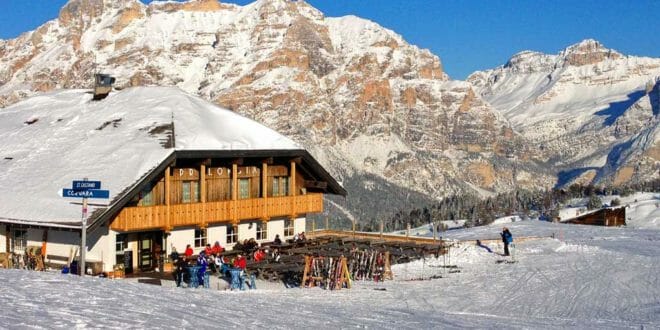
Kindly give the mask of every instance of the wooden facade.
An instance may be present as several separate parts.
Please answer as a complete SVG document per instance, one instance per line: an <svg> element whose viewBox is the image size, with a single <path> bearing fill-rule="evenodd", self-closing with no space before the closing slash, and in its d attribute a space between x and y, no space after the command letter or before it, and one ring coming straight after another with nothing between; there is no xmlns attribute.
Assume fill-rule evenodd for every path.
<svg viewBox="0 0 660 330"><path fill-rule="evenodd" d="M619 226L626 225L626 216L625 207L620 207L618 208L606 208L568 220L565 222L575 224L596 225L603 226Z"/></svg>
<svg viewBox="0 0 660 330"><path fill-rule="evenodd" d="M110 229L122 232L152 230L161 230L168 232L178 227L194 226L204 228L210 224L227 223L236 226L240 221L254 219L264 221L277 217L295 218L310 213L323 212L323 191L318 188L318 181L312 180L296 169L300 158L291 159L286 162L275 163L271 157L258 163L246 164L241 160L208 159L192 161L167 167L160 176L145 185L131 200L110 222Z"/></svg>

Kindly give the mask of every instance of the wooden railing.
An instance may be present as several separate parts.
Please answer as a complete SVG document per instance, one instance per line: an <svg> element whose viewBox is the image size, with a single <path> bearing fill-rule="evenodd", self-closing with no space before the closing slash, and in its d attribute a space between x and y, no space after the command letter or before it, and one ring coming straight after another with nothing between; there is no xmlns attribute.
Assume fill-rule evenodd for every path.
<svg viewBox="0 0 660 330"><path fill-rule="evenodd" d="M190 226L202 226L217 223L230 223L234 221L253 219L269 219L275 217L294 216L310 213L323 212L323 194L317 193L310 193L305 195L248 199L200 203L195 203L138 207L125 207L111 223L111 229L118 231L132 231L157 229L170 230L175 227Z"/></svg>

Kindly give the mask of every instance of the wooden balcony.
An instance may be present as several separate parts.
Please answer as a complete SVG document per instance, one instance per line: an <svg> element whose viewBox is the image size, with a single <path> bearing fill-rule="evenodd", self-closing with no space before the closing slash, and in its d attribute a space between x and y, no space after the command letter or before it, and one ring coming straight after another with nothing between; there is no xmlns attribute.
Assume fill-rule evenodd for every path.
<svg viewBox="0 0 660 330"><path fill-rule="evenodd" d="M317 193L311 193L304 195L294 196L274 197L213 202L139 207L124 207L111 224L111 229L118 231L129 231L152 230L158 229L167 230L178 227L187 226L204 226L217 223L229 223L252 219L269 219L275 217L295 216L303 214L323 212L323 194Z"/></svg>

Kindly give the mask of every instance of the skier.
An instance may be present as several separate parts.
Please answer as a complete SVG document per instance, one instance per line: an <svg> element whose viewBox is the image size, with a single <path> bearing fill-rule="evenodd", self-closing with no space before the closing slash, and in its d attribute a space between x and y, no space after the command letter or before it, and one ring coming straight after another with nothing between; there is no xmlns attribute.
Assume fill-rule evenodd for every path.
<svg viewBox="0 0 660 330"><path fill-rule="evenodd" d="M182 258L177 258L175 262L175 270L173 273L174 277L177 287L181 287L181 283L182 283L184 279L184 275L186 271L187 264L183 256Z"/></svg>
<svg viewBox="0 0 660 330"><path fill-rule="evenodd" d="M509 250L509 244L512 243L513 239L512 240L512 235L506 226L505 228L504 226L502 233L500 233L502 240L504 244L504 256L508 256L510 255Z"/></svg>
<svg viewBox="0 0 660 330"><path fill-rule="evenodd" d="M204 281L204 274L206 273L206 269L208 265L208 262L206 258L206 254L205 251L201 251L199 254L197 261L197 266L200 266L198 274L198 283L202 284L206 283Z"/></svg>

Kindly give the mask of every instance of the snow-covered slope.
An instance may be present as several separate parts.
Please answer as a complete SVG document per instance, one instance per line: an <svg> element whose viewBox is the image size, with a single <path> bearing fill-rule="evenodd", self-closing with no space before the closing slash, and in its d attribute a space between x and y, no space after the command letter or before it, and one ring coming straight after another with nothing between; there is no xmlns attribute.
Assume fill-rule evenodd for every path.
<svg viewBox="0 0 660 330"><path fill-rule="evenodd" d="M0 104L11 104L37 92L63 88L91 87L91 75L96 72L109 73L116 77L118 87L142 85L172 85L254 119L301 143L341 181L364 182L356 186L366 187L374 176L386 198L373 198L373 202L388 201L372 210L389 212L406 203L398 198L409 190L425 195L428 200L457 192L490 192L510 189L516 186L535 187L552 185L554 178L540 169L530 157L525 141L511 129L507 121L476 95L469 83L449 80L437 56L406 42L401 36L370 21L353 16L330 18L303 1L259 0L245 6L226 4L213 0L178 2L155 1L146 6L137 0L71 0L60 12L59 18L15 39L0 41ZM348 193L371 199L359 189Z"/></svg>
<svg viewBox="0 0 660 330"><path fill-rule="evenodd" d="M276 329L309 328L446 329L464 328L565 329L660 329L660 231L656 229L613 228L532 221L521 221L507 224L514 236L516 264L503 263L502 245L485 239L497 239L502 225L447 231L445 235L469 241L454 244L446 258L429 258L411 263L392 266L395 280L378 283L355 281L351 290L325 291L318 289L286 289L281 285L257 282L257 290L245 292L174 288L171 281L164 281L163 287L135 283L135 279L113 280L47 273L0 269L0 300L3 306L2 328L147 328L152 329L209 328L271 328ZM475 245L475 239L481 239L493 252ZM534 236L542 238L522 241L521 236ZM457 272L445 265L458 265Z"/></svg>
<svg viewBox="0 0 660 330"><path fill-rule="evenodd" d="M606 48L595 40L586 40L569 47L556 55L548 55L527 51L515 55L504 65L495 69L472 74L468 79L475 87L481 96L505 116L515 128L532 142L539 157L550 161L551 165L565 169L565 173L560 173L560 184L575 182L585 183L606 181L618 184L657 177L659 157L658 115L660 111L660 59L627 56Z"/></svg>
<svg viewBox="0 0 660 330"><path fill-rule="evenodd" d="M0 111L0 196L0 217L16 221L80 222L80 206L71 204L69 200L58 196L60 188L70 188L72 180L80 180L85 177L103 182L103 189L109 189L111 199L161 162L175 150L247 150L302 149L298 144L261 124L186 93L175 87L136 87L112 93L105 99L97 102L91 101L92 96L84 90L68 90L46 93L15 104ZM174 127L175 146L171 145L172 123Z"/></svg>

